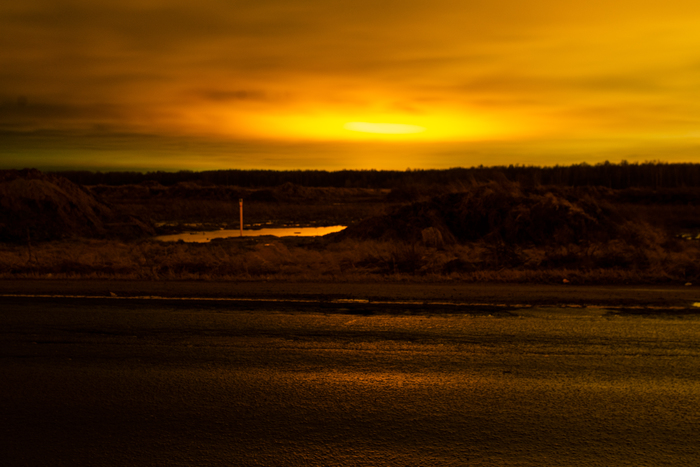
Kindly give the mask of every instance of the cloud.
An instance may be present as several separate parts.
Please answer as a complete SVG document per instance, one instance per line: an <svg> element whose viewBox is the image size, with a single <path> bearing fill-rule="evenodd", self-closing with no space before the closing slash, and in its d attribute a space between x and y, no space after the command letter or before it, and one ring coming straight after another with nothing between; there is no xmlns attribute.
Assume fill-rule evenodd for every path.
<svg viewBox="0 0 700 467"><path fill-rule="evenodd" d="M20 96L14 102L5 98L0 106L0 129L9 129L29 131L45 128L59 128L80 127L89 128L110 122L114 123L128 120L129 114L125 110L116 105L81 105L59 104L36 103L29 101L25 96Z"/></svg>
<svg viewBox="0 0 700 467"><path fill-rule="evenodd" d="M614 1L494 0L490 1L418 0L252 0L187 2L183 0L29 0L0 3L0 92L0 129L67 131L96 128L156 134L214 133L234 138L279 138L280 128L268 122L314 115L313 123L352 114L352 120L367 121L372 115L433 116L443 122L453 118L453 128L472 127L477 120L502 121L504 131L528 125L530 137L549 134L551 128L577 135L589 128L593 138L606 131L631 133L685 127L695 119L697 94L700 3L694 0L669 0L665 2ZM253 121L264 122L257 132L246 130ZM18 105L17 97L26 96L26 106Z"/></svg>
<svg viewBox="0 0 700 467"><path fill-rule="evenodd" d="M219 102L252 101L264 101L279 100L260 90L249 90L245 89L233 90L218 90L213 89L209 90L204 90L197 92L198 95L207 100Z"/></svg>

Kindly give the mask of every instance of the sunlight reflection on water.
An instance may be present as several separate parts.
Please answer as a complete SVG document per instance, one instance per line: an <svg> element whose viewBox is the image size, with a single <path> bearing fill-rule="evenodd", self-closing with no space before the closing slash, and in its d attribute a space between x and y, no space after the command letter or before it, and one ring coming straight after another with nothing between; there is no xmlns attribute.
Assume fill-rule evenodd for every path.
<svg viewBox="0 0 700 467"><path fill-rule="evenodd" d="M325 235L343 230L347 226L328 226L326 227L295 227L273 228L266 228L251 230L243 230L243 237L252 237L270 235L279 237L292 236L309 237ZM176 234L158 236L154 238L159 241L174 241L195 242L199 243L208 242L216 238L221 238L238 237L242 235L240 229L221 229L212 231L195 231Z"/></svg>

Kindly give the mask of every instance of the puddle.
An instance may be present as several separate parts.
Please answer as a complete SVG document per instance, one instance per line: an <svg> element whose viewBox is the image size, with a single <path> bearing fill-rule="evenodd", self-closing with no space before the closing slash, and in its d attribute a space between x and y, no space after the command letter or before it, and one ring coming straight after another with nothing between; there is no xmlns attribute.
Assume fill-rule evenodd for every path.
<svg viewBox="0 0 700 467"><path fill-rule="evenodd" d="M321 236L337 232L342 230L347 226L330 226L326 227L294 227L272 228L266 228L250 230L243 229L243 237L249 237L271 235L279 237L291 236L308 237ZM169 241L178 241L202 243L211 241L213 239L219 238L240 237L241 233L240 229L222 229L210 231L193 231L176 234L164 235L155 237L155 240L168 242Z"/></svg>

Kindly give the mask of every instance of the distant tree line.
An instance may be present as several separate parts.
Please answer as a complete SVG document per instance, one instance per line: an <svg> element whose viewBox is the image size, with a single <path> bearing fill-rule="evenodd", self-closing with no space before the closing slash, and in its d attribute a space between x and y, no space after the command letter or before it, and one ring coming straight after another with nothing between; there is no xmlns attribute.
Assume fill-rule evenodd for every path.
<svg viewBox="0 0 700 467"><path fill-rule="evenodd" d="M518 182L523 185L600 186L616 189L637 188L665 188L700 187L700 164L651 162L629 163L624 161L618 165L607 162L591 165L585 163L566 166L545 167L512 165L504 166L440 169L408 169L404 171L380 170L343 170L337 171L315 170L243 170L235 169L197 172L191 171L170 172L160 171L142 173L133 171L118 172L64 171L54 173L81 185L128 185L149 182L169 186L184 182L190 182L208 185L221 185L245 187L273 187L288 183L310 187L335 187L392 188L414 185L466 184L496 180Z"/></svg>

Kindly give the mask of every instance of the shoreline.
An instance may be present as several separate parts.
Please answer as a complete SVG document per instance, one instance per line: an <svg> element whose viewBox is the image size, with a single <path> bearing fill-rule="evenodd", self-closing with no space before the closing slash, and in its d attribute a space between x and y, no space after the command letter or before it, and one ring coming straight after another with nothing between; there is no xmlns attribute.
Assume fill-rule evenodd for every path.
<svg viewBox="0 0 700 467"><path fill-rule="evenodd" d="M476 283L373 283L369 282L343 283L257 281L253 282L144 281L122 280L50 280L2 279L0 283L0 301L3 297L22 296L63 297L117 298L157 297L169 299L227 299L259 301L267 299L277 301L309 300L320 301L347 300L397 302L405 301L418 302L443 302L449 304L551 306L585 307L590 306L694 308L693 304L700 301L700 290L691 286L629 286L512 284Z"/></svg>

